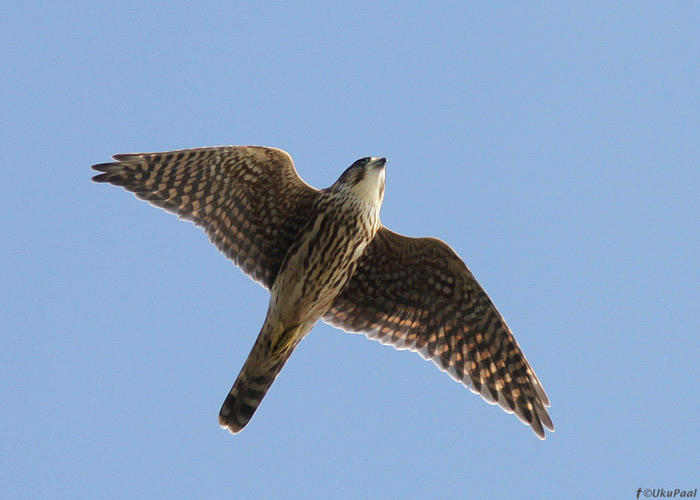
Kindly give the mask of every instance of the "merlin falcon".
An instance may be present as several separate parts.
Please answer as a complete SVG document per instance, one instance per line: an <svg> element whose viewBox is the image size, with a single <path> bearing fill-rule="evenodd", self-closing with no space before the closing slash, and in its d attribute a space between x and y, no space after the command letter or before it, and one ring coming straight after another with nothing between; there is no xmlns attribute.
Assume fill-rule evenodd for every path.
<svg viewBox="0 0 700 500"><path fill-rule="evenodd" d="M354 162L333 185L319 191L300 179L289 154L279 149L255 146L222 146L164 152L114 155L114 162L94 165L93 169L102 173L92 180L120 186L144 200L202 228L215 246L240 269L271 292L266 318L252 350L220 410L219 424L235 434L245 427L297 345L319 320L402 350L415 351L492 404L498 403L507 413L514 413L541 438L555 429L547 411L549 399L502 316L462 260L451 247L436 238L412 238L395 233L381 224L379 214L384 194L386 158L367 157Z"/></svg>

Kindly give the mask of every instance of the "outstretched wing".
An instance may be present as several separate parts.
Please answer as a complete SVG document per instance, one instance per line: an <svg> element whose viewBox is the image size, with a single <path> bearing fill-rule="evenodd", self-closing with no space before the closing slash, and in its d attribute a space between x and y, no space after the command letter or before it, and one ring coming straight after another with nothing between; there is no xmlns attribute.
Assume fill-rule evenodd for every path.
<svg viewBox="0 0 700 500"><path fill-rule="evenodd" d="M492 404L498 403L507 413L514 413L542 439L546 436L543 427L553 431L554 427L546 409L549 401L539 381L502 316L464 263L448 245L434 238L412 238L401 235L382 227L361 257L357 270L324 319L328 323L348 331L364 333L369 338L395 347L418 352Z"/></svg>
<svg viewBox="0 0 700 500"><path fill-rule="evenodd" d="M92 178L96 182L107 182L135 193L137 197L202 227L213 244L249 276L269 289L273 283L288 249L303 227L319 191L304 183L298 175L289 154L279 149L251 146L224 146L189 149L168 152L113 155L115 162L93 165L93 169L103 173Z"/></svg>

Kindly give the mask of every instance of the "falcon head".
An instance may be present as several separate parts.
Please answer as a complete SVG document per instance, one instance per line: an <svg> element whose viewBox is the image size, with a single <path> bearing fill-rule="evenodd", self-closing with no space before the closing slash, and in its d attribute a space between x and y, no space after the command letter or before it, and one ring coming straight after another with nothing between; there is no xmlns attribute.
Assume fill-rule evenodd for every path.
<svg viewBox="0 0 700 500"><path fill-rule="evenodd" d="M351 194L360 199L369 203L380 205L383 199L385 186L385 166L388 159L384 158L367 157L358 160L351 165L340 177L333 187Z"/></svg>

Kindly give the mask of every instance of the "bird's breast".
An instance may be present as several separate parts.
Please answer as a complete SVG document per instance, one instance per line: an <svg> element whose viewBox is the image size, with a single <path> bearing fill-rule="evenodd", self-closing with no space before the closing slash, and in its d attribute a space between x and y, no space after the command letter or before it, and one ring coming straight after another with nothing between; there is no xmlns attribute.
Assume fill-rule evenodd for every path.
<svg viewBox="0 0 700 500"><path fill-rule="evenodd" d="M329 310L337 296L345 286L357 267L358 260L380 226L378 215L358 210L332 206L328 209L321 211L308 223L299 238L288 251L271 291L271 309L274 308L282 320L295 324L299 322L314 322Z"/></svg>

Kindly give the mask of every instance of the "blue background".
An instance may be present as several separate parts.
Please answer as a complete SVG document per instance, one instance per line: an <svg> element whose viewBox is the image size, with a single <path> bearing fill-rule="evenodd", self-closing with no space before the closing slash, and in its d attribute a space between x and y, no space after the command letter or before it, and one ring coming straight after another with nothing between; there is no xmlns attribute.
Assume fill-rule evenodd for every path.
<svg viewBox="0 0 700 500"><path fill-rule="evenodd" d="M118 2L27 2L4 5L0 20L2 125L0 294L1 498L18 498L635 498L637 488L700 488L699 320L700 258L700 4L693 2L419 2ZM234 437L217 427L218 409L244 361L264 319L269 295L216 252L201 231L112 187L91 183L89 166L117 153L165 150L222 144L253 144L279 147L293 154L300 176L316 187L329 186L354 159L370 155L389 157L382 222L405 235L434 235L448 241L465 260L504 314L552 400L551 414L557 429L543 443L514 417L488 405L415 354L398 351L321 324L302 342L246 430Z"/></svg>

